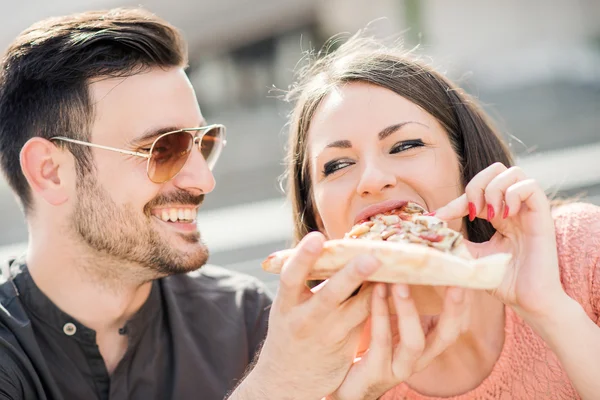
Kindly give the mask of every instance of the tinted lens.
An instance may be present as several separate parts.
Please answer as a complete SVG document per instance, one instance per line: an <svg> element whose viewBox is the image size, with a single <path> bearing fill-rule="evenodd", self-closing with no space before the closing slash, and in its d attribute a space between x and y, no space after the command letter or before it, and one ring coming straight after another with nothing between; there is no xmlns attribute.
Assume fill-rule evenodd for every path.
<svg viewBox="0 0 600 400"><path fill-rule="evenodd" d="M187 131L181 131L168 134L158 139L152 148L148 166L148 175L151 180L156 183L162 183L167 181L177 174L185 164L192 148L193 136Z"/></svg>
<svg viewBox="0 0 600 400"><path fill-rule="evenodd" d="M224 146L225 134L224 127L220 126L215 126L206 132L202 138L200 144L200 149L201 153L205 159L210 169L212 170L218 159Z"/></svg>

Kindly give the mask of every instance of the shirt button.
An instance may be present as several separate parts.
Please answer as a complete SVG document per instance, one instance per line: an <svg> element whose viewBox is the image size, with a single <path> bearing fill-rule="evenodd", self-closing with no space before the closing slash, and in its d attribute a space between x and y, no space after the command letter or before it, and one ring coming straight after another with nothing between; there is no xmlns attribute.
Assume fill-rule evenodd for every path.
<svg viewBox="0 0 600 400"><path fill-rule="evenodd" d="M63 327L63 331L66 335L71 336L75 334L76 332L76 326L72 323L68 322L70 323L66 323Z"/></svg>

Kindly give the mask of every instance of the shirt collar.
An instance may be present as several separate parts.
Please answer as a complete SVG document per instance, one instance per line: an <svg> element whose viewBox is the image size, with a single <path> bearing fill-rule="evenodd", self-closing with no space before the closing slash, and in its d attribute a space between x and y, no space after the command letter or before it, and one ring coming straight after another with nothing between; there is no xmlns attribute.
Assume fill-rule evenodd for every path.
<svg viewBox="0 0 600 400"><path fill-rule="evenodd" d="M81 323L74 318L57 307L39 288L35 283L23 259L23 258L14 261L11 267L11 274L19 295L28 312L33 313L40 320L47 324L50 328L58 331L62 334L73 337L80 342L96 344L96 332ZM161 314L160 286L157 281L153 281L151 291L147 300L125 325L121 330L121 334L127 334L131 340L137 340L149 323Z"/></svg>

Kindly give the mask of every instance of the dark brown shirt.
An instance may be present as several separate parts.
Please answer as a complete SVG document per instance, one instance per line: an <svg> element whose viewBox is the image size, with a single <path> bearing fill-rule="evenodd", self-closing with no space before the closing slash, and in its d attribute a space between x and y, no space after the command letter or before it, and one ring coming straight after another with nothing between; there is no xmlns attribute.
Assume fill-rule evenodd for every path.
<svg viewBox="0 0 600 400"><path fill-rule="evenodd" d="M193 273L173 276L155 281L148 300L120 332L129 338L128 349L113 373L109 375L95 340L95 332L60 310L39 290L24 264L15 261L10 268L12 278L0 285L0 399L22 400L97 399L186 399L221 400L235 386L256 354L266 333L268 316L271 299L263 285L256 279L217 267L208 265Z"/></svg>

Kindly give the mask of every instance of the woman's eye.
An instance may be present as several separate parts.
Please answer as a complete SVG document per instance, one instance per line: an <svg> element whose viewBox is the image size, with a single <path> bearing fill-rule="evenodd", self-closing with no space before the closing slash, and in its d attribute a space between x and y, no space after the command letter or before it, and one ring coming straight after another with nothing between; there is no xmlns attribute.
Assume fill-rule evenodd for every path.
<svg viewBox="0 0 600 400"><path fill-rule="evenodd" d="M353 163L349 161L339 160L333 160L328 162L324 165L322 173L325 177L331 174L352 164Z"/></svg>
<svg viewBox="0 0 600 400"><path fill-rule="evenodd" d="M393 154L398 153L409 150L415 148L424 146L424 142L420 139L415 139L417 140L412 140L402 141L395 144L389 152Z"/></svg>

